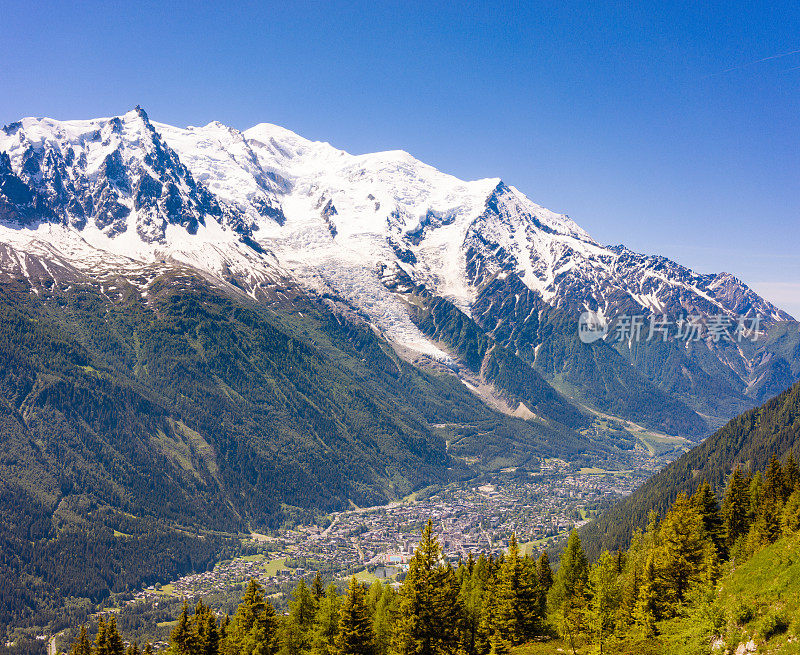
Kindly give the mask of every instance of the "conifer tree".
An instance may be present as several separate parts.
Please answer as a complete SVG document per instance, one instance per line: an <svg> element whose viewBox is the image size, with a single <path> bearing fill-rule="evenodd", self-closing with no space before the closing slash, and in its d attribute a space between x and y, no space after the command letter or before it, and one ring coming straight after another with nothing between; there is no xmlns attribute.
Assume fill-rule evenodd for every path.
<svg viewBox="0 0 800 655"><path fill-rule="evenodd" d="M773 543L781 534L781 515L786 496L786 487L782 467L778 459L773 454L764 481L764 490L760 505L757 509L756 519L764 543Z"/></svg>
<svg viewBox="0 0 800 655"><path fill-rule="evenodd" d="M538 592L539 598L537 612L539 617L544 621L547 614L547 596L553 584L553 574L548 555L546 551L542 551L536 563L536 569L538 584Z"/></svg>
<svg viewBox="0 0 800 655"><path fill-rule="evenodd" d="M396 594L390 585L382 585L382 593L376 605L373 622L373 628L375 648L376 655L387 655L390 649L392 632L394 626Z"/></svg>
<svg viewBox="0 0 800 655"><path fill-rule="evenodd" d="M154 655L153 645L149 642L147 642L144 647L142 653L144 655Z"/></svg>
<svg viewBox="0 0 800 655"><path fill-rule="evenodd" d="M500 632L495 632L490 640L491 648L489 652L492 655L510 655L510 649L511 644L501 636Z"/></svg>
<svg viewBox="0 0 800 655"><path fill-rule="evenodd" d="M781 464L777 457L773 454L766 472L764 484L764 500L770 503L774 506L782 505L786 498L786 485Z"/></svg>
<svg viewBox="0 0 800 655"><path fill-rule="evenodd" d="M317 571L314 578L312 585L312 592L318 603L325 595L325 589L323 585L321 576L319 571Z"/></svg>
<svg viewBox="0 0 800 655"><path fill-rule="evenodd" d="M339 629L334 641L335 647L334 651L335 655L374 655L374 639L371 619L366 594L363 586L354 575L350 581L347 593L341 605L339 624Z"/></svg>
<svg viewBox="0 0 800 655"><path fill-rule="evenodd" d="M725 492L722 509L726 547L730 550L738 540L746 535L749 529L750 502L749 483L748 477L742 471L738 465L729 479Z"/></svg>
<svg viewBox="0 0 800 655"><path fill-rule="evenodd" d="M636 602L634 619L643 637L650 638L656 634L656 622L659 612L659 605L657 597L656 584L656 569L654 559L654 553L651 552L647 559L643 575L643 582Z"/></svg>
<svg viewBox="0 0 800 655"><path fill-rule="evenodd" d="M748 492L750 500L749 515L751 524L757 517L759 508L762 506L764 489L763 476L761 471L757 471L751 478Z"/></svg>
<svg viewBox="0 0 800 655"><path fill-rule="evenodd" d="M619 592L617 582L617 561L609 552L604 550L597 562L591 567L589 579L591 600L589 601L587 623L597 652L601 655L605 652L605 645L614 626L614 618L619 602Z"/></svg>
<svg viewBox="0 0 800 655"><path fill-rule="evenodd" d="M85 626L81 626L79 638L75 642L70 651L70 655L92 655L92 645L88 638Z"/></svg>
<svg viewBox="0 0 800 655"><path fill-rule="evenodd" d="M725 544L725 531L719 503L707 480L703 482L691 498L692 503L701 516L704 528L711 540L719 555L723 556L726 551Z"/></svg>
<svg viewBox="0 0 800 655"><path fill-rule="evenodd" d="M619 575L619 590L620 594L617 627L623 632L634 624L636 612L636 608L643 579L643 574L647 555L644 551L643 542L643 532L638 528L633 534L628 551L623 559L622 568Z"/></svg>
<svg viewBox="0 0 800 655"><path fill-rule="evenodd" d="M334 642L339 629L340 601L335 585L330 583L324 597L320 600L311 635L311 652L315 655L331 655L334 651Z"/></svg>
<svg viewBox="0 0 800 655"><path fill-rule="evenodd" d="M788 498L792 493L800 488L800 470L794 455L794 448L788 454L786 462L784 466L783 475L784 482L786 486L786 497Z"/></svg>
<svg viewBox="0 0 800 655"><path fill-rule="evenodd" d="M491 612L487 605L488 588L493 584L490 574L488 558L482 552L477 561L468 559L460 592L462 606L464 607L463 644L467 653L484 652L490 648L489 639L490 635L488 625L488 620L484 620Z"/></svg>
<svg viewBox="0 0 800 655"><path fill-rule="evenodd" d="M125 655L139 655L140 651L139 650L138 643L134 640L128 647L125 651Z"/></svg>
<svg viewBox="0 0 800 655"><path fill-rule="evenodd" d="M493 632L498 632L503 639L514 646L533 637L539 630L541 622L539 612L539 594L535 563L528 559L520 557L518 544L515 535L512 535L508 550L499 573L496 591L496 605L494 616Z"/></svg>
<svg viewBox="0 0 800 655"><path fill-rule="evenodd" d="M459 647L464 614L459 595L460 589L452 566L440 564L440 546L432 532L432 524L430 520L422 534L420 542L411 560L408 573L399 595L399 607L395 633L393 637L393 651L399 655L426 655L456 653Z"/></svg>
<svg viewBox="0 0 800 655"><path fill-rule="evenodd" d="M262 587L255 580L251 580L246 590L234 616L227 627L225 637L221 645L220 651L225 655L271 655L277 651L277 621L274 610L271 604L265 600Z"/></svg>
<svg viewBox="0 0 800 655"><path fill-rule="evenodd" d="M800 529L800 488L798 488L788 498L782 512L781 519L782 530L784 535L792 534Z"/></svg>
<svg viewBox="0 0 800 655"><path fill-rule="evenodd" d="M108 655L106 643L106 636L107 626L104 617L101 615L98 620L98 630L95 639L95 646L94 650L97 655Z"/></svg>
<svg viewBox="0 0 800 655"><path fill-rule="evenodd" d="M281 626L281 641L283 645L281 651L282 655L298 655L306 650L310 646L311 630L317 610L317 600L302 578L292 593L292 599L289 603L289 615Z"/></svg>
<svg viewBox="0 0 800 655"><path fill-rule="evenodd" d="M310 628L314 620L317 608L315 598L312 592L301 578L293 593L294 600L289 603L290 611L290 620L294 621L304 632Z"/></svg>
<svg viewBox="0 0 800 655"><path fill-rule="evenodd" d="M542 551L537 561L537 575L540 586L544 589L545 593L549 591L553 583L553 574L548 555L546 551Z"/></svg>
<svg viewBox="0 0 800 655"><path fill-rule="evenodd" d="M588 563L576 530L572 530L565 549L561 557L560 565L551 590L549 603L558 622L560 632L567 639L572 651L576 653L577 643L585 629L584 621L587 596L588 576Z"/></svg>
<svg viewBox="0 0 800 655"><path fill-rule="evenodd" d="M211 607L204 604L202 600L197 603L193 620L197 636L197 647L196 652L200 655L218 655L219 651L219 631L214 613Z"/></svg>
<svg viewBox="0 0 800 655"><path fill-rule="evenodd" d="M116 618L112 615L108 621L104 621L100 616L98 627L98 633L95 640L95 649L94 651L96 655L124 655L125 647L122 639L117 629Z"/></svg>
<svg viewBox="0 0 800 655"><path fill-rule="evenodd" d="M675 614L679 603L683 602L691 586L708 581L714 574L708 570L714 560L715 550L703 526L703 520L700 514L684 494L679 494L663 521L659 531L659 546L656 552L656 570L660 584L658 588L660 599L665 605L665 614L671 616Z"/></svg>
<svg viewBox="0 0 800 655"><path fill-rule="evenodd" d="M176 626L172 632L170 644L170 655L198 655L199 651L198 635L193 621L189 616L187 603L184 601L183 607Z"/></svg>

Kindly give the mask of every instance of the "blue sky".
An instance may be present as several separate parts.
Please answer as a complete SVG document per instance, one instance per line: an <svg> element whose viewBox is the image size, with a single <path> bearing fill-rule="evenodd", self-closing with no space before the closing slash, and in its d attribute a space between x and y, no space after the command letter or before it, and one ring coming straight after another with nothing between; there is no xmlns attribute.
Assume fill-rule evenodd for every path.
<svg viewBox="0 0 800 655"><path fill-rule="evenodd" d="M701 272L732 271L764 295L800 318L800 2L559 2L446 4L406 2L238 3L236 7L195 2L49 3L0 1L0 124L30 115L68 119L120 114L140 103L155 121L197 126L215 119L242 129L266 120L355 153L400 148L443 170L465 178L500 176L545 206L570 215L600 241L666 255Z"/></svg>

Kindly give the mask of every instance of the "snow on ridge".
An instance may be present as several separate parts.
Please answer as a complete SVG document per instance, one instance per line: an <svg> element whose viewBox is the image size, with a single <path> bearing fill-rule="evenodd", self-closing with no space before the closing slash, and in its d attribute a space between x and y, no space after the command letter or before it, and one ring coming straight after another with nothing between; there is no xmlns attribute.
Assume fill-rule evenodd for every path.
<svg viewBox="0 0 800 655"><path fill-rule="evenodd" d="M364 310L389 337L425 351L425 340L406 318L400 302L384 288L379 272L382 264L402 261L406 272L468 313L482 284L493 276L514 273L546 303L555 304L582 287L585 298L606 298L608 289L621 289L645 310L664 309L665 300L684 292L725 310L732 303L758 305L775 318L783 314L731 276L701 276L670 261L599 244L568 216L549 211L498 178L464 181L440 171L401 150L353 155L324 142L308 140L285 128L264 122L241 132L215 120L202 127L181 128L150 121L139 108L120 117L77 121L26 118L0 132L0 151L9 151L14 169L19 170L26 147L53 147L66 156L69 147L85 156L88 175L96 175L108 155L119 149L124 165L143 167L153 178L158 175L141 162L141 150L153 150L151 129L175 153L197 183L219 203L223 216L209 215L191 231L176 223L165 226L162 239L143 240L129 217L128 228L112 234L90 223L76 232L86 247L144 262L178 261L218 276L231 271L255 284L283 269L311 288L325 285ZM42 230L41 237L66 246L66 241ZM182 176L176 183L184 196L192 193ZM243 235L252 240L255 250L242 241Z"/></svg>

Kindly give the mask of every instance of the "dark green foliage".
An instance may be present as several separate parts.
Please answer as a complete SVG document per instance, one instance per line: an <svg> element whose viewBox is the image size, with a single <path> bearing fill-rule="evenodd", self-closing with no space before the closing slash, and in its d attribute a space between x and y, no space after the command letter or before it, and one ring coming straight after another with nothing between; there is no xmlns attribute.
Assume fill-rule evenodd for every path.
<svg viewBox="0 0 800 655"><path fill-rule="evenodd" d="M251 580L247 588L240 604L225 631L225 636L220 645L220 652L224 655L272 655L278 651L278 621L272 606L264 597L262 588L255 580Z"/></svg>
<svg viewBox="0 0 800 655"><path fill-rule="evenodd" d="M720 413L726 418L753 405L728 383L719 390L723 407L705 407L702 396L711 394L711 388L717 382L676 347L649 343L633 353L601 341L586 345L579 340L577 326L578 311L573 306L549 307L514 274L491 280L481 291L472 308L476 321L496 342L528 363L535 364L537 370L547 381L577 400L600 410L667 433L698 437L708 430L707 422L696 412L700 408L706 414ZM685 379L684 369L690 369L697 386L687 390L674 385ZM714 371L717 377L723 376L724 371Z"/></svg>
<svg viewBox="0 0 800 655"><path fill-rule="evenodd" d="M554 421L574 429L587 426L587 418L566 399L553 389L532 366L493 340L472 320L447 300L430 295L420 288L411 307L415 323L429 336L448 345L457 355L463 359L474 373L479 373L489 382L493 383L516 403L524 402L529 409Z"/></svg>
<svg viewBox="0 0 800 655"><path fill-rule="evenodd" d="M560 632L566 637L573 652L581 635L585 630L585 618L589 595L588 562L577 532L573 530L570 535L565 549L561 557L559 568L549 595L548 605Z"/></svg>
<svg viewBox="0 0 800 655"><path fill-rule="evenodd" d="M654 509L660 514L664 513L680 492L693 493L705 479L718 494L725 488L731 474L737 466L746 464L753 469L766 469L773 454L782 460L800 440L800 382L759 408L747 412L732 420L701 444L682 456L648 481L632 494L581 531L589 554L598 554L603 549L614 549L627 544L635 527L643 524L649 511ZM739 534L734 526L735 536Z"/></svg>
<svg viewBox="0 0 800 655"><path fill-rule="evenodd" d="M404 496L416 489L470 474L462 458L472 458L482 470L519 466L543 456L573 457L602 451L563 424L526 421L496 414L452 376L426 373L402 361L368 326L342 320L330 310L336 299L320 302L286 288L274 291L271 308L213 286L199 277L175 270L154 279L144 299L138 287L122 277L107 281L108 287L76 282L69 289L51 285L32 295L27 283L0 285L0 499L5 509L0 521L0 579L0 625L58 621L63 596L87 597L96 601L114 592L166 580L207 567L226 543L208 530L229 532L278 527L292 512L310 516L356 503L367 506ZM583 419L528 366L518 394L544 415L551 410L566 424ZM492 360L499 376L519 377L499 355ZM451 424L453 436L431 425ZM445 438L452 438L451 458L446 451ZM92 553L86 560L74 557L74 553Z"/></svg>
<svg viewBox="0 0 800 655"><path fill-rule="evenodd" d="M125 650L122 638L117 629L116 618L112 615L108 621L104 621L103 617L99 618L98 630L93 651L94 655L123 655Z"/></svg>
<svg viewBox="0 0 800 655"><path fill-rule="evenodd" d="M457 653L460 644L464 610L455 573L449 565L440 563L441 550L438 542L432 533L432 524L430 520L424 531L419 545L410 563L409 570L400 593L397 623L393 643L393 651L399 655L433 655L437 653Z"/></svg>
<svg viewBox="0 0 800 655"><path fill-rule="evenodd" d="M334 655L373 655L375 651L372 621L363 585L353 576L350 581L346 596L342 602L340 610L339 629L334 641Z"/></svg>
<svg viewBox="0 0 800 655"><path fill-rule="evenodd" d="M691 500L694 507L701 517L703 522L703 527L706 533L710 538L719 555L725 554L725 537L726 533L723 519L720 508L719 503L708 482L704 481L692 497Z"/></svg>
<svg viewBox="0 0 800 655"><path fill-rule="evenodd" d="M81 626L80 635L77 641L73 645L70 651L70 655L92 655L92 646L89 640L85 626Z"/></svg>

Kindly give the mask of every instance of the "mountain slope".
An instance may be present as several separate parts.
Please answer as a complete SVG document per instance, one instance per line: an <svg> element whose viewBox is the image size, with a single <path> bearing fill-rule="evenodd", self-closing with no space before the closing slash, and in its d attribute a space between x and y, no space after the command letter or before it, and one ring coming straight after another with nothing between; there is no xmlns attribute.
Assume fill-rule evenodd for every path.
<svg viewBox="0 0 800 655"><path fill-rule="evenodd" d="M448 371L422 371L398 357L387 343L338 299L313 297L289 283L272 289L258 301L234 287L202 278L194 269L156 266L128 273L89 279L65 264L50 277L43 262L6 250L29 265L29 275L0 283L0 489L5 509L0 520L0 579L8 582L0 599L0 624L58 616L64 595L100 599L110 592L160 581L206 566L224 545L220 531L230 536L277 527L290 515L309 518L350 504L373 505L400 498L421 487L507 466L537 466L540 456L595 461L610 454L560 423L524 421L490 410ZM30 285L36 270L43 276L32 294Z"/></svg>
<svg viewBox="0 0 800 655"><path fill-rule="evenodd" d="M215 122L203 127L178 128L154 122L139 108L120 117L77 121L26 118L0 131L0 240L17 251L73 266L88 275L161 262L185 265L238 286L255 297L279 279L290 279L308 291L335 295L361 313L399 350L449 364L453 359L413 322L403 297L385 286L384 270L396 270L469 316L498 344L534 366L549 383L580 402L660 430L696 438L800 377L800 331L787 315L728 274L701 275L663 258L598 244L572 220L543 208L497 178L465 182L436 170L402 151L353 155L265 122L242 132ZM610 319L623 314L665 315L674 321L687 314L760 317L765 336L756 343L701 340L689 346L605 342L589 348L577 341L577 316L588 308ZM7 256L0 263L7 271L27 275L25 263ZM647 403L637 399L637 389L646 390Z"/></svg>
<svg viewBox="0 0 800 655"><path fill-rule="evenodd" d="M768 402L733 419L699 445L683 455L654 476L633 493L584 528L582 537L589 553L596 555L603 549L612 550L626 545L634 529L645 525L649 511L654 510L663 514L680 492L693 493L702 481L707 480L719 494L723 490L729 476L738 464L752 470L765 470L772 456L783 457L800 444L800 382Z"/></svg>

